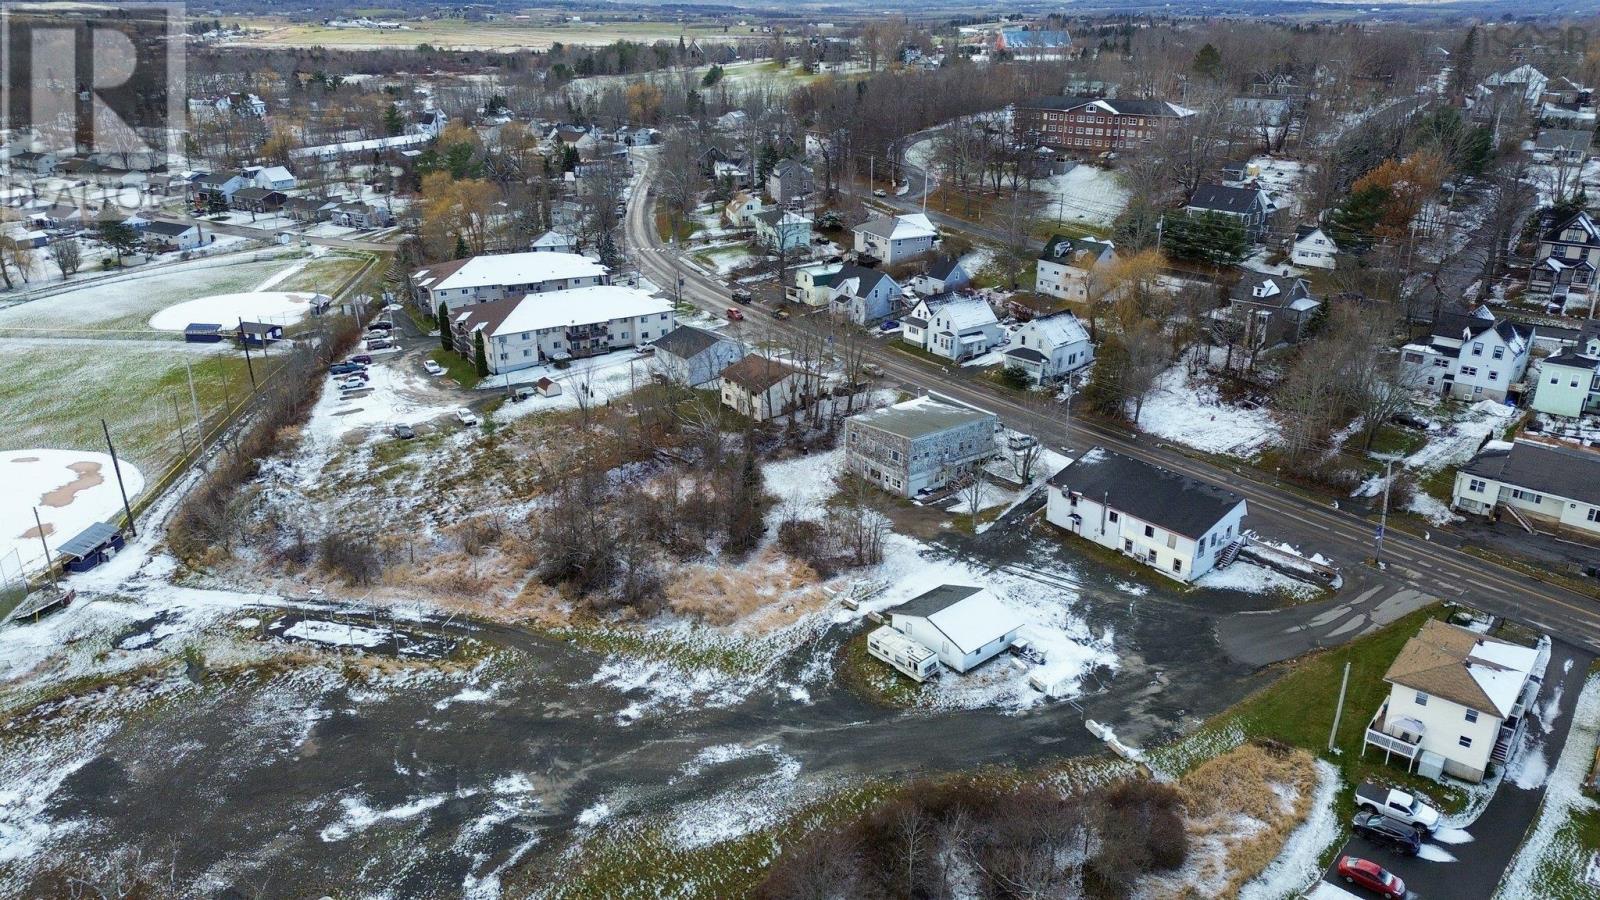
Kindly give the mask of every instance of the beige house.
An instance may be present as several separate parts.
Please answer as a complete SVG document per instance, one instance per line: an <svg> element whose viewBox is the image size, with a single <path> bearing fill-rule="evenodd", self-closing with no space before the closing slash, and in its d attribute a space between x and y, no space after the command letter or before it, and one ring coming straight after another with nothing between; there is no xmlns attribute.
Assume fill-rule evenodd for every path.
<svg viewBox="0 0 1600 900"><path fill-rule="evenodd" d="M817 376L779 361L756 355L749 355L730 365L722 371L720 379L722 404L758 422L784 415L802 407L816 394Z"/></svg>
<svg viewBox="0 0 1600 900"><path fill-rule="evenodd" d="M1534 649L1498 640L1437 620L1429 620L1403 647L1384 676L1392 691L1367 728L1363 749L1378 748L1391 761L1397 756L1426 774L1443 773L1472 782L1482 781L1491 763L1505 764L1525 723L1525 713L1535 700L1549 654L1547 642Z"/></svg>

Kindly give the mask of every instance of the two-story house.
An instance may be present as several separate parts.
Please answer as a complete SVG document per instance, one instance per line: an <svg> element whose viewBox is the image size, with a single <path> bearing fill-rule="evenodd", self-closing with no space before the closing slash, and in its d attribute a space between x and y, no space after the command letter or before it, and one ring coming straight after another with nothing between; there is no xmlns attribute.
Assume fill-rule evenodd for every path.
<svg viewBox="0 0 1600 900"><path fill-rule="evenodd" d="M783 204L809 196L814 190L814 181L812 171L800 161L792 159L786 159L777 163L769 173L766 180L767 195L776 203Z"/></svg>
<svg viewBox="0 0 1600 900"><path fill-rule="evenodd" d="M1113 243L1086 238L1073 238L1062 235L1053 235L1036 261L1036 292L1076 302L1088 302L1092 294L1097 293L1095 279L1103 274L1117 260Z"/></svg>
<svg viewBox="0 0 1600 900"><path fill-rule="evenodd" d="M938 232L925 214L906 214L877 217L853 228L855 252L876 259L886 266L896 265L931 251L938 241Z"/></svg>
<svg viewBox="0 0 1600 900"><path fill-rule="evenodd" d="M1595 287L1597 271L1600 267L1600 226L1585 210L1576 214L1547 231L1541 238L1535 263L1530 267L1529 293L1550 295L1552 302L1561 303L1564 309L1575 308L1586 309L1589 316L1594 317L1596 296L1600 296Z"/></svg>
<svg viewBox="0 0 1600 900"><path fill-rule="evenodd" d="M757 422L761 422L793 412L805 406L817 393L819 380L816 375L778 360L751 353L729 365L721 372L719 385L723 405Z"/></svg>
<svg viewBox="0 0 1600 900"><path fill-rule="evenodd" d="M744 344L719 333L687 325L683 325L654 340L652 366L670 381L692 387L697 387L716 381L725 368L747 355Z"/></svg>
<svg viewBox="0 0 1600 900"><path fill-rule="evenodd" d="M1483 781L1491 763L1504 763L1525 725L1525 713L1537 696L1549 655L1547 646L1532 648L1490 638L1432 618L1402 648L1383 677L1392 689L1367 729L1362 754L1370 747L1383 751L1386 759L1405 758L1409 771L1427 755L1435 756L1445 774L1475 783Z"/></svg>
<svg viewBox="0 0 1600 900"><path fill-rule="evenodd" d="M933 296L955 291L967 286L971 283L971 275L957 258L947 256L940 256L929 261L923 271L917 274L911 279L910 286L914 293L924 296Z"/></svg>
<svg viewBox="0 0 1600 900"><path fill-rule="evenodd" d="M1452 494L1453 508L1484 517L1495 517L1502 509L1521 524L1582 536L1591 540L1600 539L1600 453L1570 445L1557 446L1518 439L1515 443L1491 442L1457 472Z"/></svg>
<svg viewBox="0 0 1600 900"><path fill-rule="evenodd" d="M816 307L827 306L832 298L833 287L844 267L842 263L803 266L794 270L794 284L785 288L785 297L790 302Z"/></svg>
<svg viewBox="0 0 1600 900"><path fill-rule="evenodd" d="M756 242L760 245L775 252L791 253L807 249L811 242L812 224L810 219L798 213L779 208L757 212L752 218Z"/></svg>
<svg viewBox="0 0 1600 900"><path fill-rule="evenodd" d="M893 313L901 294L900 286L884 272L846 263L834 277L830 295L830 304L834 316L838 319L864 325L884 319Z"/></svg>
<svg viewBox="0 0 1600 900"><path fill-rule="evenodd" d="M901 317L902 340L936 355L959 362L981 355L1003 342L1005 334L988 302L979 297L961 297L947 294L939 296L922 298L909 313Z"/></svg>
<svg viewBox="0 0 1600 900"><path fill-rule="evenodd" d="M1211 184L1197 186L1185 209L1191 213L1210 213L1238 221L1243 226L1247 239L1252 243L1260 243L1270 223L1272 205L1266 192L1255 186L1235 187Z"/></svg>
<svg viewBox="0 0 1600 900"><path fill-rule="evenodd" d="M1336 258L1340 248L1321 226L1312 224L1297 226L1291 250L1291 261L1295 266L1331 270L1336 269Z"/></svg>
<svg viewBox="0 0 1600 900"><path fill-rule="evenodd" d="M1573 418L1600 413L1600 323L1591 322L1580 337L1576 347L1548 357L1539 363L1535 392L1530 405L1535 411L1552 415Z"/></svg>
<svg viewBox="0 0 1600 900"><path fill-rule="evenodd" d="M753 227L754 216L762 211L763 204L759 196L740 190L733 195L723 209L723 217L732 227L739 228Z"/></svg>
<svg viewBox="0 0 1600 900"><path fill-rule="evenodd" d="M1185 584L1232 560L1243 540L1243 520L1247 512L1246 500L1227 490L1130 457L1095 447L1050 478L1045 520L1071 533L1135 559Z"/></svg>
<svg viewBox="0 0 1600 900"><path fill-rule="evenodd" d="M909 498L941 488L996 452L994 434L998 418L989 412L923 397L845 419L846 470L894 494Z"/></svg>
<svg viewBox="0 0 1600 900"><path fill-rule="evenodd" d="M1485 305L1470 312L1445 312L1436 318L1427 344L1407 344L1402 349L1402 364L1407 382L1416 389L1438 391L1448 398L1471 401L1483 399L1504 400L1510 387L1520 382L1526 372L1535 335L1533 326L1498 320Z"/></svg>
<svg viewBox="0 0 1600 900"><path fill-rule="evenodd" d="M1070 310L1030 320L1020 325L1012 335L1009 348L1003 355L1005 367L1021 369L1032 381L1042 384L1062 378L1090 364L1094 358L1094 347L1082 322Z"/></svg>
<svg viewBox="0 0 1600 900"><path fill-rule="evenodd" d="M1311 294L1308 282L1299 277L1273 275L1245 270L1240 280L1230 289L1228 315L1243 332L1241 342L1251 348L1261 348L1298 343L1305 335L1312 318L1322 303Z"/></svg>

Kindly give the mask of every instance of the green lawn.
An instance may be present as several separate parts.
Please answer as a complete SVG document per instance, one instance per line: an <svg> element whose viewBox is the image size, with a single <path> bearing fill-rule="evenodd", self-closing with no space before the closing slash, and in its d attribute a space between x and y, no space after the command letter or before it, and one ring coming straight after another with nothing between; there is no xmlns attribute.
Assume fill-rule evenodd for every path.
<svg viewBox="0 0 1600 900"><path fill-rule="evenodd" d="M475 388L481 379L474 360L467 359L455 352L446 350L435 344L429 357L445 369L446 377L456 381L461 387L469 389Z"/></svg>

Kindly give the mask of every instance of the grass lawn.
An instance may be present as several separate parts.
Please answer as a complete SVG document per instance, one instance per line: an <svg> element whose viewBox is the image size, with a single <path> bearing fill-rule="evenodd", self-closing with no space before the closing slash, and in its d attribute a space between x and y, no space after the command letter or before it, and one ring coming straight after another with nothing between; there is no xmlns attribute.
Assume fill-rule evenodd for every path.
<svg viewBox="0 0 1600 900"><path fill-rule="evenodd" d="M310 291L331 295L366 264L366 258L339 254L335 254L312 260L302 269L272 287L277 291Z"/></svg>
<svg viewBox="0 0 1600 900"><path fill-rule="evenodd" d="M1247 737L1271 738L1311 751L1338 766L1345 787L1338 800L1337 814L1346 819L1354 813L1353 790L1361 781L1375 778L1406 786L1448 811L1461 809L1467 798L1462 792L1407 773L1402 765L1384 765L1381 755L1369 752L1365 760L1361 755L1366 726L1390 691L1382 677L1403 645L1411 638L1428 618L1443 618L1443 607L1436 605L1413 613L1375 633L1338 647L1287 664L1291 669L1283 677L1207 723L1204 730L1238 731ZM1327 754L1328 740L1345 663L1351 664L1349 685L1335 745L1339 755Z"/></svg>
<svg viewBox="0 0 1600 900"><path fill-rule="evenodd" d="M434 349L428 356L445 369L445 377L453 380L462 387L468 389L475 388L481 379L474 360L470 360L453 351L447 351L435 344Z"/></svg>
<svg viewBox="0 0 1600 900"><path fill-rule="evenodd" d="M1372 443L1371 452L1378 454L1395 454L1408 456L1416 452L1427 444L1427 436L1415 430L1386 425L1378 430ZM1359 450L1354 441L1348 445L1351 449Z"/></svg>
<svg viewBox="0 0 1600 900"><path fill-rule="evenodd" d="M291 256L275 260L206 267L180 265L138 273L139 277L113 283L88 285L0 310L0 329L43 329L51 332L111 329L150 332L149 318L168 306L212 295L248 292L274 275L301 262Z"/></svg>

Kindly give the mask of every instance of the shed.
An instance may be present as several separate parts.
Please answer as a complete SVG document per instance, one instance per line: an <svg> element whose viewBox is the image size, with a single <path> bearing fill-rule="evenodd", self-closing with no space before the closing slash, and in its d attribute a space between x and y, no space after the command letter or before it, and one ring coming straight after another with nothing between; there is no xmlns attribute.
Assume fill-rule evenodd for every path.
<svg viewBox="0 0 1600 900"><path fill-rule="evenodd" d="M97 522L90 525L81 532L63 543L57 550L68 572L86 572L108 560L126 544L120 529L110 524Z"/></svg>
<svg viewBox="0 0 1600 900"><path fill-rule="evenodd" d="M281 340L283 336L283 326L274 324L257 322L242 322L237 329L237 336L241 343L262 346L275 341Z"/></svg>
<svg viewBox="0 0 1600 900"><path fill-rule="evenodd" d="M940 661L953 670L964 673L1011 647L1024 623L1020 616L985 589L972 586L942 585L888 610L892 627L938 654Z"/></svg>
<svg viewBox="0 0 1600 900"><path fill-rule="evenodd" d="M189 323L184 330L184 341L192 343L216 343L222 341L222 325L214 323Z"/></svg>
<svg viewBox="0 0 1600 900"><path fill-rule="evenodd" d="M560 395L562 391L561 385L548 377L542 377L535 382L534 387L542 397L552 397Z"/></svg>

